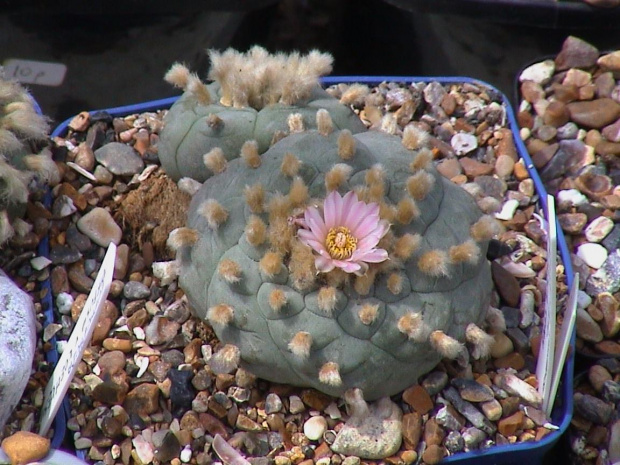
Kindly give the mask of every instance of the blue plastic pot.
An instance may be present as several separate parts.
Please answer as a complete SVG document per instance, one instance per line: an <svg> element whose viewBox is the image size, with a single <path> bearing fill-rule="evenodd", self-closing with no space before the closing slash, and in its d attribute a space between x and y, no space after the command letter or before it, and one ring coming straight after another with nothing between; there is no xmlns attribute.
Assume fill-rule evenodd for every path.
<svg viewBox="0 0 620 465"><path fill-rule="evenodd" d="M568 353L560 387L551 419L553 423L558 426L558 430L553 431L539 441L495 446L482 450L457 454L445 458L441 463L451 463L483 465L504 464L542 463L543 457L560 439L570 424L573 408L573 382L574 360L573 352ZM535 185L542 207L547 210L547 194L543 184L524 145L519 136L519 131L514 112L508 99L504 94L486 82L465 77L420 77L398 76L332 76L322 79L322 83L327 86L340 83L364 83L372 86L385 82L430 82L434 81L444 84L469 83L487 88L501 96L516 147ZM138 104L111 108L102 110L114 117L123 117L131 114L168 109L179 97L172 97ZM556 221L559 251L565 268L567 284L570 288L573 280L573 272L567 245L561 228ZM71 118L65 121L54 130L51 137L64 136L67 132ZM78 457L83 457L86 452L78 450ZM574 332L571 342L574 346Z"/></svg>

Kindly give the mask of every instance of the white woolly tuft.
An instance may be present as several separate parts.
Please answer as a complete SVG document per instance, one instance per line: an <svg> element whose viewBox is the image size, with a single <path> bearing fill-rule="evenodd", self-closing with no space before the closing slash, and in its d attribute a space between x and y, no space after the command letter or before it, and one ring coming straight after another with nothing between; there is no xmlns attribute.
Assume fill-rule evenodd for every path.
<svg viewBox="0 0 620 465"><path fill-rule="evenodd" d="M199 190L202 185L201 183L189 177L181 177L177 183L178 188L189 195L192 196Z"/></svg>
<svg viewBox="0 0 620 465"><path fill-rule="evenodd" d="M189 70L184 64L176 62L171 67L164 76L164 80L169 83L178 88L185 90L187 86L190 74Z"/></svg>
<svg viewBox="0 0 620 465"><path fill-rule="evenodd" d="M443 331L437 330L431 333L429 340L434 349L438 352L445 358L452 360L457 359L464 349L464 345L455 339L447 335Z"/></svg>
<svg viewBox="0 0 620 465"><path fill-rule="evenodd" d="M288 345L288 347L294 355L300 358L305 359L309 357L312 344L312 337L310 333L303 331L298 331L295 335L291 340Z"/></svg>
<svg viewBox="0 0 620 465"><path fill-rule="evenodd" d="M178 250L182 247L194 245L198 239L198 232L193 229L185 227L181 227L175 229L171 231L169 235L166 243L167 247L174 251Z"/></svg>
<svg viewBox="0 0 620 465"><path fill-rule="evenodd" d="M491 348L494 342L494 336L490 335L473 323L471 323L467 326L465 335L467 342L473 345L472 355L475 360L488 358L491 351Z"/></svg>
<svg viewBox="0 0 620 465"><path fill-rule="evenodd" d="M319 381L324 384L331 386L337 387L342 385L342 381L339 370L339 365L334 362L326 362L321 368L319 372Z"/></svg>

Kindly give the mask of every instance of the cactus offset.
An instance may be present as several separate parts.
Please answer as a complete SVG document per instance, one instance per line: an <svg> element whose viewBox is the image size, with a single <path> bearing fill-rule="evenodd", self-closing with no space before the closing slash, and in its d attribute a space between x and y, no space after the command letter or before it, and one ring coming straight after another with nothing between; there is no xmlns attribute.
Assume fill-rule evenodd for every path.
<svg viewBox="0 0 620 465"><path fill-rule="evenodd" d="M260 164L260 156L271 144L287 134L316 128L315 114L318 109L325 110L336 128L347 129L354 133L363 131L364 127L357 116L346 106L327 94L318 84L319 77L331 71L332 56L314 51L303 56L296 53L271 55L257 45L244 54L230 49L223 52L210 51L211 67L208 78L215 81L207 85L181 64L175 64L166 75L166 80L185 91L166 116L159 146L159 157L166 172L175 181L183 177L189 177L202 182L220 171L227 161L242 157L251 167Z"/></svg>
<svg viewBox="0 0 620 465"><path fill-rule="evenodd" d="M354 134L337 130L323 121L321 129L288 135L265 152L259 166L248 165L243 159L229 160L224 171L209 178L191 200L188 225L198 235L176 249L180 266L180 283L198 315L209 320L223 344L238 347L240 364L258 376L281 383L313 387L332 395L341 395L349 388L360 388L368 400L400 392L436 366L443 357L460 358L464 344L487 340L475 331L485 320L492 290L490 267L485 256L494 221L484 216L469 193L441 177L434 168L427 149L418 145L406 148L399 137L373 131ZM215 228L205 211L215 203L228 214Z"/></svg>
<svg viewBox="0 0 620 465"><path fill-rule="evenodd" d="M59 179L59 174L47 145L49 126L46 118L37 113L32 97L28 93L19 83L5 79L0 69L0 246L15 234L13 223L14 219L23 215L31 191L39 183L56 184Z"/></svg>

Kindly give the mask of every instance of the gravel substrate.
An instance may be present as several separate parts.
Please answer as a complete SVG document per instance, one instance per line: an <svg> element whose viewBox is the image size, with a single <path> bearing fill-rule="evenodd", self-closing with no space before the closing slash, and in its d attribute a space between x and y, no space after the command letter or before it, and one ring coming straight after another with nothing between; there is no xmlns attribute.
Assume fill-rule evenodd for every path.
<svg viewBox="0 0 620 465"><path fill-rule="evenodd" d="M577 339L576 346L584 365L590 366L576 384L575 411L570 434L571 447L576 461L587 463L614 463L620 460L620 425L617 408L620 392L618 358L620 354L618 335L620 328L619 298L620 280L620 228L618 224L620 203L620 80L620 51L601 52L591 45L575 37L569 37L556 57L535 63L523 71L520 77L520 105L518 115L522 138L549 191L558 199L560 224L566 234L574 269L580 273L582 288L579 298L576 328Z"/></svg>
<svg viewBox="0 0 620 465"><path fill-rule="evenodd" d="M174 258L164 244L171 229L183 226L189 198L158 167L157 144L165 110L113 118L105 113L83 113L74 119L67 134L54 140L54 154L63 174L63 181L53 189L53 203L49 209L33 201L27 219L39 234L50 234L50 263L37 272L31 260L37 238L15 237L10 248L24 258L7 269L23 287L37 297L37 283L50 276L59 322L46 328L42 337L67 339L82 308L110 240L119 245L111 293L70 389L71 417L67 423L76 448L92 463L185 463L206 464L219 460L210 445L218 434L254 464L358 464L356 453L338 454L330 448L349 416L344 401L312 390L265 382L240 368L224 374L214 374L208 365L219 344L208 324L194 318L177 283ZM535 369L540 338L542 307L547 274L544 230L539 223L535 187L515 147L500 94L492 89L472 83L443 85L436 83L383 83L368 90L352 85L333 85L328 91L353 107L369 128L399 135L407 124L416 124L430 131L434 161L440 173L470 192L486 212L494 212L503 225L492 267L495 286L488 329L495 337L489 360L477 360L474 352L466 361L444 361L415 385L391 398L401 416L402 443L398 452L383 461L391 464L436 463L445 456L505 444L539 440L552 431L540 407ZM48 366L38 361L32 382L6 431L35 428ZM557 266L558 308L566 300L566 279L560 259ZM396 441L399 435L377 435L377 440ZM363 450L365 444L357 443L350 450Z"/></svg>

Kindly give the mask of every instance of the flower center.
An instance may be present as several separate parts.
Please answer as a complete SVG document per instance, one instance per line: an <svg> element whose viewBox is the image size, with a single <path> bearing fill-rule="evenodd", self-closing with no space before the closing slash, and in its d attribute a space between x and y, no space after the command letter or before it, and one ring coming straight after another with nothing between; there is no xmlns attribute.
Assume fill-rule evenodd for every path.
<svg viewBox="0 0 620 465"><path fill-rule="evenodd" d="M331 228L326 237L326 241L325 245L327 250L332 258L340 260L346 259L350 257L356 249L357 245L357 239L352 235L347 227L341 226L339 227Z"/></svg>

